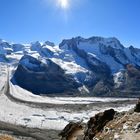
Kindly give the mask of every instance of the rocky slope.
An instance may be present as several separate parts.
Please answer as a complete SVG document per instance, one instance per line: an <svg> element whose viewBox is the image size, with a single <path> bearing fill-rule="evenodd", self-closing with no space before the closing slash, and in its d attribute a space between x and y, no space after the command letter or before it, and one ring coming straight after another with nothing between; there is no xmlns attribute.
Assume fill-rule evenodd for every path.
<svg viewBox="0 0 140 140"><path fill-rule="evenodd" d="M140 56L140 49L131 46L127 48L122 45L118 39L114 38L93 37L86 39L79 37L63 40L57 47L54 43L46 41L45 43L36 42L29 44L14 44L6 42L7 41L0 40L0 61L6 63L16 66L18 66L14 76L12 77L16 79L17 84L26 89L36 94L51 94L60 93L66 94L70 90L70 94L82 93L89 94L92 96L140 96L139 90ZM42 72L51 79L49 83L47 78L47 84L42 84L43 80L41 78L38 85L36 81L39 73ZM47 69L43 68L43 70L37 72L33 72L37 69L42 69L40 65L33 66L32 62L33 58L37 63L40 63L46 65ZM32 90L36 88L37 85L40 90L40 91ZM21 63L25 60L31 62L31 63ZM56 89L51 83L57 84ZM31 74L29 70L29 66L33 73ZM30 80L36 80L31 82L27 82ZM48 65L48 62L52 64L53 65ZM58 67L57 71L54 67ZM30 73L32 78L29 78ZM50 72L52 68L52 74ZM64 78L64 84L62 81ZM17 75L21 72L22 74Z"/></svg>
<svg viewBox="0 0 140 140"><path fill-rule="evenodd" d="M86 123L88 124L83 124L80 122L72 123L72 122L68 124L60 134L62 140L105 140L139 140L140 136L140 101L139 101L135 108L126 112L120 113L116 112L112 109L107 110L103 112L101 112L90 118L90 120Z"/></svg>
<svg viewBox="0 0 140 140"><path fill-rule="evenodd" d="M70 75L65 74L64 70L59 66L50 60L48 59L46 59L46 63L43 63L37 60L37 59L27 55L25 55L20 61L17 69L15 72L14 76L14 80L16 80L16 83L21 86L21 87L33 92L33 93L37 94L41 94L60 93L65 93L69 94L74 90L76 91L80 85L80 84L73 80Z"/></svg>

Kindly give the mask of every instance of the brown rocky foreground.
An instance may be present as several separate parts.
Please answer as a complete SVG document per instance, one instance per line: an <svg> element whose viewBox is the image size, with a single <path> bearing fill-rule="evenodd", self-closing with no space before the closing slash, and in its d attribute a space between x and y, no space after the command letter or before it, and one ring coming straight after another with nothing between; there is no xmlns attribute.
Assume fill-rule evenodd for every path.
<svg viewBox="0 0 140 140"><path fill-rule="evenodd" d="M61 136L61 140L140 140L140 99L135 107L135 108L127 112L124 112L120 113L116 112L112 109L107 110L103 112L97 114L89 120L87 124L83 124L80 122L76 123L72 123L72 122L65 127L63 131L59 134Z"/></svg>
<svg viewBox="0 0 140 140"><path fill-rule="evenodd" d="M0 140L14 140L14 138L10 137L12 136L4 135L0 135Z"/></svg>
<svg viewBox="0 0 140 140"><path fill-rule="evenodd" d="M77 122L77 123L72 122L67 125L62 132L51 130L45 130L33 129L20 126L15 126L7 124L3 122L0 122L0 129L5 131L0 132L0 140L61 140L111 140L140 140L140 101L138 101L138 102L134 109L129 110L128 112L124 112L120 113L116 112L112 109L107 110L103 112L101 112L90 118L90 120L85 124L81 122ZM59 132L59 137L58 135Z"/></svg>

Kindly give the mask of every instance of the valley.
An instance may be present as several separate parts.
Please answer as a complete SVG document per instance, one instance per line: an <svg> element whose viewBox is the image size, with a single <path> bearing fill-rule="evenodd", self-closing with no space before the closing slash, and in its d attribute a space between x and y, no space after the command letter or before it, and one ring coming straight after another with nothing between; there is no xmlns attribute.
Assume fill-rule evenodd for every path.
<svg viewBox="0 0 140 140"><path fill-rule="evenodd" d="M9 80L9 76L10 70L9 66L5 65L6 64L1 64L0 83L1 83L0 104L1 109L0 116L0 130L4 130L7 133L9 133L18 138L20 136L28 140L32 139L45 140L47 136L47 140L58 139L58 134L68 123L72 121L77 122L81 121L85 123L89 120L90 117L101 111L105 110L109 108L113 108L119 112L126 111L134 107L136 100L135 98L108 98L86 97L87 98L81 97L46 97L33 94L20 87L12 85Z"/></svg>

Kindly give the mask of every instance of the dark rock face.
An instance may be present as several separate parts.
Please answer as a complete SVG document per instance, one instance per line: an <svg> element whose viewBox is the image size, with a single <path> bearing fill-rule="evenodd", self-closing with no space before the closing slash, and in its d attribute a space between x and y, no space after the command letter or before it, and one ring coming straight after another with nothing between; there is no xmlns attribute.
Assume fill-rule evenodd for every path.
<svg viewBox="0 0 140 140"><path fill-rule="evenodd" d="M60 140L71 140L76 137L78 137L78 136L83 134L84 130L83 125L81 123L77 122L78 123L70 122L62 131L59 135L62 139Z"/></svg>
<svg viewBox="0 0 140 140"><path fill-rule="evenodd" d="M91 88L93 88L96 84L97 83L102 79L102 80L111 79L109 78L111 75L111 71L108 65L105 63L94 57L93 55L89 54L83 50L78 48L77 46L82 39L79 37L77 38L73 38L70 40L65 40L60 44L60 48L65 44L67 44L69 49L71 49L75 52L76 52L77 55L84 59L87 65L93 73L93 75L96 75L96 78L92 77L94 78L94 82L91 83L91 81L89 81L90 83L87 82L86 85ZM92 39L94 43L95 38L92 38ZM101 39L100 37L99 40Z"/></svg>
<svg viewBox="0 0 140 140"><path fill-rule="evenodd" d="M140 112L140 98L136 105L134 109L135 112Z"/></svg>
<svg viewBox="0 0 140 140"><path fill-rule="evenodd" d="M123 75L122 84L119 86L117 90L120 91L127 92L129 94L134 95L138 95L140 90L140 85L139 87L140 83L140 72L139 68L136 67L136 66L129 64L127 66L126 64L126 69L123 73Z"/></svg>
<svg viewBox="0 0 140 140"><path fill-rule="evenodd" d="M85 133L85 135L84 140L93 140L94 136L101 131L106 124L110 121L113 120L115 113L116 112L112 109L108 110L107 110L101 113L96 114L94 117L90 118L89 122L87 123L87 127L88 127Z"/></svg>
<svg viewBox="0 0 140 140"><path fill-rule="evenodd" d="M87 54L84 50L78 48L77 46L78 42L77 43L76 39L72 38L74 39L71 39L71 41L63 41L61 45L60 43L60 46L66 43L67 43L68 47L68 48L72 48L77 54L78 55L84 59L85 59L86 62L90 69L95 73L99 75L106 76L107 78L109 74L110 76L110 72L111 72L109 67L108 67L106 63L102 62L96 58L92 55L91 54Z"/></svg>
<svg viewBox="0 0 140 140"><path fill-rule="evenodd" d="M13 44L12 47L14 52L23 51L24 49L24 45L18 44Z"/></svg>
<svg viewBox="0 0 140 140"><path fill-rule="evenodd" d="M110 68L103 62L102 62L94 57L88 54L86 60L88 66L90 67L93 72L97 74L103 78L105 78L109 76L111 71L110 72Z"/></svg>
<svg viewBox="0 0 140 140"><path fill-rule="evenodd" d="M73 123L75 122L70 122L62 131L59 135L60 137L61 135L62 140L77 140L75 139L80 140L93 140L93 139L96 135L97 134L103 130L104 126L106 126L106 124L110 121L114 119L115 111L112 109L108 109L110 110L107 110L103 112L97 114L93 117L91 118L90 119L86 125L87 125L87 129L83 124L80 123L82 122ZM83 137L80 137L81 136Z"/></svg>
<svg viewBox="0 0 140 140"><path fill-rule="evenodd" d="M0 54L0 61L3 62L8 62L9 61L4 54Z"/></svg>
<svg viewBox="0 0 140 140"><path fill-rule="evenodd" d="M113 79L110 77L108 77L108 79L101 80L98 82L97 83L94 87L92 92L94 92L92 93L96 96L110 96L111 92L112 94L114 84L113 83Z"/></svg>
<svg viewBox="0 0 140 140"><path fill-rule="evenodd" d="M65 74L65 73L59 66L48 59L46 60L47 64L45 64L30 56L26 55L21 59L17 69L13 77L19 86L28 90L36 94L52 94L69 92L70 93L78 92L77 90L80 85L70 76Z"/></svg>
<svg viewBox="0 0 140 140"><path fill-rule="evenodd" d="M140 85L139 87L140 83L140 70L135 67L136 66L131 65L127 65L127 73L126 82L126 86L129 90L136 91L140 91Z"/></svg>

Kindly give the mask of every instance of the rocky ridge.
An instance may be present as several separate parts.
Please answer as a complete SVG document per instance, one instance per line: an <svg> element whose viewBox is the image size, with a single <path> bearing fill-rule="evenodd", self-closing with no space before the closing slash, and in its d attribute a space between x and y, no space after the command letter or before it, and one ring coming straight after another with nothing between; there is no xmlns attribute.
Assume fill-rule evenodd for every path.
<svg viewBox="0 0 140 140"><path fill-rule="evenodd" d="M66 126L62 132L63 134L62 140L139 140L140 134L140 110L139 105L140 107L140 101L138 101L138 102L134 109L131 110L127 112L124 112L120 113L116 112L112 109L107 110L103 112L99 113L92 117L90 119L87 124L81 124L81 122L77 123L71 123ZM81 133L75 133L77 132L77 128ZM78 126L83 126L78 129L80 127L75 127ZM71 137L69 137L69 134L70 134ZM72 133L68 133L69 132L70 132Z"/></svg>

